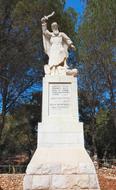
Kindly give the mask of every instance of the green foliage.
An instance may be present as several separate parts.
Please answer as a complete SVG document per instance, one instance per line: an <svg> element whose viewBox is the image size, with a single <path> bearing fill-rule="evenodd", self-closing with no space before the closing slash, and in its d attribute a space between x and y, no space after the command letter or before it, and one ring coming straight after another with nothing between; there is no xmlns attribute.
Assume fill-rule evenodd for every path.
<svg viewBox="0 0 116 190"><path fill-rule="evenodd" d="M28 157L30 159L33 153L36 148L37 144L37 129L38 121L41 121L41 112L42 98L42 94L40 93L35 93L37 94L33 94L33 97L29 103L16 108L15 111L12 112L8 115L6 117L5 127L4 127L1 140L0 146L0 150L1 160L3 160L9 157L14 156L18 154L26 154Z"/></svg>
<svg viewBox="0 0 116 190"><path fill-rule="evenodd" d="M43 74L43 65L47 63L47 59L44 54L43 49L41 29L41 18L45 15L47 15L54 11L56 12L54 18L51 18L48 24L50 26L51 22L55 20L59 22L60 30L65 32L71 36L74 40L76 36L75 29L75 25L77 20L77 16L76 12L72 9L65 11L64 8L65 4L65 0L56 0L55 2L51 0L8 0L0 0L0 42L0 92L1 100L0 105L2 106L1 110L0 121L0 146L1 154L4 158L8 155L14 155L20 152L28 152L28 156L30 157L35 146L36 142L35 138L36 134L36 128L38 120L40 121L41 115L41 110L39 110L38 103L40 107L41 103L38 99L38 96L34 95L33 98L34 98L32 102L31 101L29 90L36 84L36 88L41 81Z"/></svg>
<svg viewBox="0 0 116 190"><path fill-rule="evenodd" d="M75 31L75 27L77 15L73 9L66 11L64 9L65 1L57 0L55 3L51 0L47 1L43 0L14 0L6 1L0 0L0 17L1 21L0 26L0 35L1 37L0 42L1 46L0 55L0 95L2 98L1 102L2 108L1 119L0 136L4 127L5 115L19 104L26 101L29 97L25 92L32 87L35 83L36 85L40 82L43 75L43 65L47 63L47 59L43 51L42 39L41 28L41 18L45 15L50 14L54 10L56 13L54 17L50 20L49 25L54 20L58 20L61 25L61 30L70 34L74 39L76 34Z"/></svg>
<svg viewBox="0 0 116 190"><path fill-rule="evenodd" d="M80 37L81 35L80 44L80 52L83 56L83 61L86 63L88 61L94 60L94 62L96 58L96 62L99 61L103 63L112 63L113 61L112 57L114 56L113 54L113 50L115 47L115 41L114 43L115 35L115 22L116 18L115 13L116 9L116 5L114 0L109 1L107 0L102 1L98 0L91 0L87 5L87 6L82 24L80 27L79 31ZM82 46L82 50L81 48Z"/></svg>
<svg viewBox="0 0 116 190"><path fill-rule="evenodd" d="M108 157L111 158L115 156L116 152L116 146L115 148L116 140L116 130L115 126L113 122L112 113L111 113L108 111L100 110L98 114L97 113L96 124L96 143L98 151L98 153L99 157L108 158Z"/></svg>
<svg viewBox="0 0 116 190"><path fill-rule="evenodd" d="M109 114L108 110L106 111L105 109L105 111L101 109L100 111L99 109L99 113L97 115L96 121L96 125L99 127L105 125L107 125L109 118Z"/></svg>
<svg viewBox="0 0 116 190"><path fill-rule="evenodd" d="M115 132L115 127L116 123L114 121L114 114L112 117L112 113L115 113L115 71L116 67L114 62L115 50L115 36L116 4L114 0L109 1L107 0L102 1L100 0L91 0L86 2L87 3L83 18L77 34L78 46L79 64L80 76L79 80L80 100L80 113L81 119L85 124L85 136L87 148L91 149L95 154L96 150L99 156L99 157L115 155L115 140L116 138L114 134Z"/></svg>
<svg viewBox="0 0 116 190"><path fill-rule="evenodd" d="M76 47L78 47L79 73L79 94L80 114L80 118L85 124L85 133L86 147L95 153L97 151L99 157L112 157L116 155L115 144L116 135L115 120L115 106L114 93L115 89L114 76L115 66L114 62L115 46L115 22L116 18L115 14L116 10L116 5L114 0L103 0L105 1L95 0L88 1L82 21L77 33L76 25L78 16L76 12L71 8L64 10L65 0L56 0L55 2L52 0L0 0L0 47L0 95L2 98L2 111L0 119L0 124L2 135L0 145L1 155L5 158L9 155L13 155L22 152L28 152L28 156L30 157L36 145L36 130L37 122L41 120L41 101L37 94L33 95L32 101L26 90L31 88L34 84L38 85L41 81L43 74L43 65L47 63L47 58L43 51L41 28L41 19L44 15L48 15L53 11L57 12L48 22L48 26L51 31L50 25L55 19L59 24L59 29L67 34L73 40Z"/></svg>

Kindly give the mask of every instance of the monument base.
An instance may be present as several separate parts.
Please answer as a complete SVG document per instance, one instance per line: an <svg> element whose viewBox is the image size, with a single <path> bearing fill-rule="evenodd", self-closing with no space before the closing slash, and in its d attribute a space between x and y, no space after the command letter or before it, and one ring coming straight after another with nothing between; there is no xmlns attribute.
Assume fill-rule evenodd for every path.
<svg viewBox="0 0 116 190"><path fill-rule="evenodd" d="M78 109L77 81L74 77L70 76L46 76L43 80L43 91L42 114L42 123L39 123L38 128L38 145L35 153L27 168L25 177L24 178L24 190L86 190L100 190L99 184L94 166L91 160L84 147L84 142L83 123L79 122Z"/></svg>
<svg viewBox="0 0 116 190"><path fill-rule="evenodd" d="M83 147L76 147L74 148L37 148L37 149L32 159L27 168L26 174L24 178L24 190L81 190L85 189L90 190L100 190L99 184L97 178L95 169L93 164L89 156L86 151Z"/></svg>

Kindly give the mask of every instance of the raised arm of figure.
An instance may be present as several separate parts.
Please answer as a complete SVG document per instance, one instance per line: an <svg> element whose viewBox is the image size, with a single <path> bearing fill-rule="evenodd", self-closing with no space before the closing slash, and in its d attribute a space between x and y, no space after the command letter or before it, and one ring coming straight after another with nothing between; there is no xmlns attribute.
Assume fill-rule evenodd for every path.
<svg viewBox="0 0 116 190"><path fill-rule="evenodd" d="M52 35L52 34L47 28L47 23L45 18L44 17L41 19L42 25L42 31L43 35L45 35L47 37L51 37Z"/></svg>

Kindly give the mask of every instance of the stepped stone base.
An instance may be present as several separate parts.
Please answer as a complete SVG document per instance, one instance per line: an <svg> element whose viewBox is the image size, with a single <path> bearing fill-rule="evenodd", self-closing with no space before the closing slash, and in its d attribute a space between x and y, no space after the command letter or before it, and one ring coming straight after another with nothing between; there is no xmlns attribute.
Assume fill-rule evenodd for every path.
<svg viewBox="0 0 116 190"><path fill-rule="evenodd" d="M24 190L84 190L100 190L99 184L97 178L96 172L93 164L89 156L84 148L80 147L81 148L62 148L64 149L49 148L49 152L47 148L41 148L37 149L30 163L27 168L26 174L24 178Z"/></svg>
<svg viewBox="0 0 116 190"><path fill-rule="evenodd" d="M95 181L96 181L96 175L72 175L73 174L69 175L35 175L30 175L26 176L25 181L24 179L25 186L25 190L100 190L100 188L98 188L98 186ZM31 187L30 185L31 183Z"/></svg>
<svg viewBox="0 0 116 190"><path fill-rule="evenodd" d="M91 160L84 147L83 124L79 122L78 108L77 81L74 77L70 76L46 76L43 80L43 88L42 119L42 123L39 123L38 128L38 145L35 153L27 168L25 177L24 178L24 190L86 190L100 190L99 184L97 178L95 169L93 164Z"/></svg>

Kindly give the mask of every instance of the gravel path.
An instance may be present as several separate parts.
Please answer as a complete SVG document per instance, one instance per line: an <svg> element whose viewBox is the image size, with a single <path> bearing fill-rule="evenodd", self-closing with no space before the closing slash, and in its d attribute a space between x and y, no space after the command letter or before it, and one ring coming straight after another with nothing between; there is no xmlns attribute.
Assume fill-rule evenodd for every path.
<svg viewBox="0 0 116 190"><path fill-rule="evenodd" d="M0 190L23 190L23 180L24 174L0 174ZM112 176L112 173L108 171L110 170L108 170L104 172L104 170L100 170L99 173L99 179L101 190L116 190L116 176L114 171Z"/></svg>
<svg viewBox="0 0 116 190"><path fill-rule="evenodd" d="M23 190L23 179L24 175L22 174L1 174L0 177L0 190Z"/></svg>

